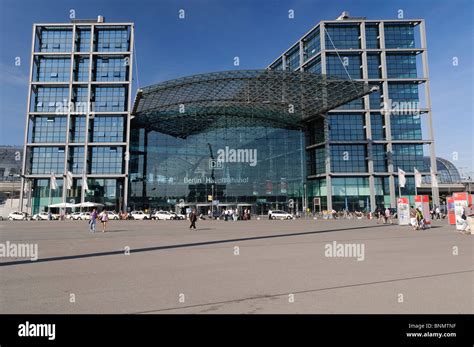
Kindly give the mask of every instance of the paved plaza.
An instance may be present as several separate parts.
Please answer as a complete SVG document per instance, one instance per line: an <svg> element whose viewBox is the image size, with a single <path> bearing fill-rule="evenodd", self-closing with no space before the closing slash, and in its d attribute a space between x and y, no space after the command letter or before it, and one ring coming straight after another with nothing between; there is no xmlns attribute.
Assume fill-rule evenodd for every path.
<svg viewBox="0 0 474 347"><path fill-rule="evenodd" d="M190 230L188 221L110 221L108 233L89 233L86 221L0 222L0 243L5 244L38 244L38 261L3 256L0 260L0 313L271 313L473 313L473 274L474 270L473 245L474 237L458 233L444 221L435 221L432 230L414 231L409 227L394 225L377 225L375 221L359 220L254 220L248 221L198 221L196 230ZM353 245L364 254L348 254L346 245ZM337 252L336 245L342 245L342 253Z"/></svg>

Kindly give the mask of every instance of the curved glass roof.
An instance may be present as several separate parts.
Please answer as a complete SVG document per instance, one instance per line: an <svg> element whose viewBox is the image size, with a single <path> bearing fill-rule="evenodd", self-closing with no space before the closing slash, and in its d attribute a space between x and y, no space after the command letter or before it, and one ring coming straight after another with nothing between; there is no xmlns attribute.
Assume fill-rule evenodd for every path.
<svg viewBox="0 0 474 347"><path fill-rule="evenodd" d="M231 70L190 76L167 81L138 90L132 113L134 116L133 125L183 138L193 134L221 127L244 127L267 126L292 129L302 129L309 120L322 116L328 111L370 93L372 88L364 82L299 71L249 70Z"/></svg>
<svg viewBox="0 0 474 347"><path fill-rule="evenodd" d="M445 159L438 157L436 157L437 170L438 174L438 179L439 183L444 184L450 184L461 183L462 179L460 174L458 170L453 163ZM430 168L430 157L424 157L424 163L427 173ZM431 177L426 175L423 179L423 183L431 184Z"/></svg>

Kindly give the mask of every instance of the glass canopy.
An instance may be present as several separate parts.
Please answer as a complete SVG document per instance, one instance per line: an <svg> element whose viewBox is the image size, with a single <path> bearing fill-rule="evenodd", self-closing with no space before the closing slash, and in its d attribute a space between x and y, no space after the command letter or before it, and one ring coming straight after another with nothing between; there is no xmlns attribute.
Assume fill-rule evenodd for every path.
<svg viewBox="0 0 474 347"><path fill-rule="evenodd" d="M328 111L370 93L372 89L367 83L308 72L263 70L233 70L229 71L209 73L180 78L139 89L133 106L134 125L178 137L185 138L190 135L222 127L245 127L268 126L287 129L303 129L307 122L322 116Z"/></svg>

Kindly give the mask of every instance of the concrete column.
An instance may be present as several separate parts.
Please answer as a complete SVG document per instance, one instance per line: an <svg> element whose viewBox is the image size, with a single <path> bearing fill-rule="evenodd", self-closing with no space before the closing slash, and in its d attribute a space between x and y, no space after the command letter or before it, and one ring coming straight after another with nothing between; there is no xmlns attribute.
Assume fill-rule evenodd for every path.
<svg viewBox="0 0 474 347"><path fill-rule="evenodd" d="M24 177L27 173L26 172L26 162L28 149L27 145L28 141L29 121L30 115L30 108L32 88L31 82L32 82L34 58L35 41L35 37L37 28L36 25L33 25L30 61L30 66L28 88L27 107L24 138L23 153L21 173L22 177L21 176L20 199L20 204L19 208L21 212L23 212L24 206L23 207L24 186L26 181ZM32 183L29 188L31 193Z"/></svg>
<svg viewBox="0 0 474 347"><path fill-rule="evenodd" d="M134 25L132 25L130 29L130 38L129 59L128 98L127 112L126 131L126 143L124 164L125 166L125 176L123 182L123 205L122 207L124 211L127 211L128 205L128 195L129 189L128 185L129 181L130 143L130 135L132 100L132 80L134 45Z"/></svg>
<svg viewBox="0 0 474 347"><path fill-rule="evenodd" d="M395 189L394 170L392 156L393 151L391 131L390 111L391 107L391 103L389 97L388 90L387 73L386 56L385 45L384 26L384 22L380 22L379 27L380 44L380 48L382 49L380 58L381 64L381 70L383 82L382 85L384 106L383 111L387 144L387 150L388 158L387 162L388 172L390 173L389 180L390 202L391 207L396 208L396 194Z"/></svg>
<svg viewBox="0 0 474 347"><path fill-rule="evenodd" d="M423 50L422 55L423 73L423 77L426 78L426 82L424 84L425 90L426 106L428 110L427 117L429 135L430 147L430 164L433 171L437 176L437 168L435 148L434 135L432 116L431 99L430 100L429 72L427 51L426 34L425 23L423 19L420 23L420 37L421 47ZM432 186L432 198L433 204L439 206L440 204L439 192L439 188Z"/></svg>

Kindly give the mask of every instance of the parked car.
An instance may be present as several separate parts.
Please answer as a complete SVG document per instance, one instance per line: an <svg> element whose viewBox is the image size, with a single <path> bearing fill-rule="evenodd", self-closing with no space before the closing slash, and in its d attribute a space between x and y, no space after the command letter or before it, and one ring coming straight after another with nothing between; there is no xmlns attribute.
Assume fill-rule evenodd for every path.
<svg viewBox="0 0 474 347"><path fill-rule="evenodd" d="M108 219L111 220L119 220L120 218L118 214L112 211L107 211Z"/></svg>
<svg viewBox="0 0 474 347"><path fill-rule="evenodd" d="M90 212L75 212L70 215L69 214L69 219L74 220L86 220L90 219Z"/></svg>
<svg viewBox="0 0 474 347"><path fill-rule="evenodd" d="M291 214L281 210L272 210L274 211L269 211L269 218L272 219L288 219L286 220L292 219L295 217Z"/></svg>
<svg viewBox="0 0 474 347"><path fill-rule="evenodd" d="M161 211L159 211L155 212L152 216L153 219L158 220L173 220L178 218L177 215L172 212L159 210Z"/></svg>
<svg viewBox="0 0 474 347"><path fill-rule="evenodd" d="M131 219L138 220L146 220L150 219L150 215L145 213L142 211L133 211L130 213Z"/></svg>
<svg viewBox="0 0 474 347"><path fill-rule="evenodd" d="M75 213L71 214L70 219L77 220L89 220L90 218L90 212L73 212Z"/></svg>
<svg viewBox="0 0 474 347"><path fill-rule="evenodd" d="M175 215L175 219L180 220L185 220L186 218L186 216L182 214L178 213L172 213Z"/></svg>
<svg viewBox="0 0 474 347"><path fill-rule="evenodd" d="M34 220L48 220L48 212L39 212L41 213L34 214L32 218ZM58 220L58 216L55 214L51 214L52 221L53 220Z"/></svg>
<svg viewBox="0 0 474 347"><path fill-rule="evenodd" d="M69 219L74 220L78 220L81 213L82 212L75 212L69 215Z"/></svg>
<svg viewBox="0 0 474 347"><path fill-rule="evenodd" d="M82 220L90 220L90 216L92 214L89 212L82 212L79 219Z"/></svg>
<svg viewBox="0 0 474 347"><path fill-rule="evenodd" d="M28 216L27 213L15 211L13 212L12 212L8 215L8 219L11 221L16 220L27 220Z"/></svg>

